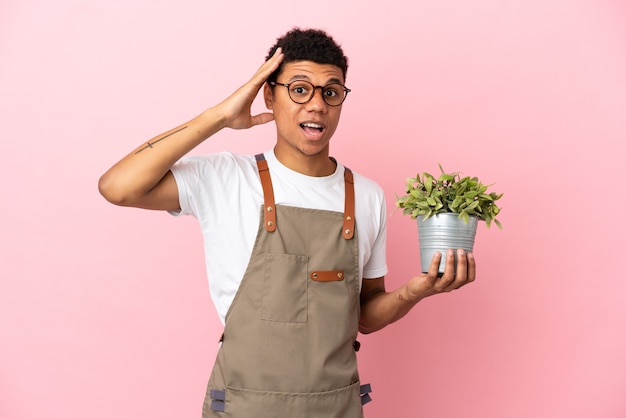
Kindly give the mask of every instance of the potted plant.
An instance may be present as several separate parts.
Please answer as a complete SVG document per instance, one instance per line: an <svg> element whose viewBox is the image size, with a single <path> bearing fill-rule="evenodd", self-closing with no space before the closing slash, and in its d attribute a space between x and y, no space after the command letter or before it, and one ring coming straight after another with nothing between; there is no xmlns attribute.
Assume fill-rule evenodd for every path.
<svg viewBox="0 0 626 418"><path fill-rule="evenodd" d="M406 194L396 198L396 206L413 219L417 219L419 237L421 266L423 272L427 272L434 253L438 250L442 255L439 272L444 273L446 250L462 248L468 252L473 251L476 230L479 219L485 222L488 229L494 222L501 230L502 225L496 218L500 211L496 203L503 195L492 192L487 194L489 186L482 184L477 177L461 176L459 172L446 173L439 163L441 174L437 177L425 172L406 180Z"/></svg>

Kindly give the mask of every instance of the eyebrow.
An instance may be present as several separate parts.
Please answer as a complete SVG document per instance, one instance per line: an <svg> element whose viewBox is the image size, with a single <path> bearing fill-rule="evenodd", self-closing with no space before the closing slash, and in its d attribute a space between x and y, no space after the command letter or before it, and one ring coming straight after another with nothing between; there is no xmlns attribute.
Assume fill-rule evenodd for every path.
<svg viewBox="0 0 626 418"><path fill-rule="evenodd" d="M309 77L305 75L299 74L297 74L293 76L288 80L289 83L293 81L300 80L311 81ZM339 79L334 77L330 79L323 85L327 85L335 83L342 84L343 82Z"/></svg>

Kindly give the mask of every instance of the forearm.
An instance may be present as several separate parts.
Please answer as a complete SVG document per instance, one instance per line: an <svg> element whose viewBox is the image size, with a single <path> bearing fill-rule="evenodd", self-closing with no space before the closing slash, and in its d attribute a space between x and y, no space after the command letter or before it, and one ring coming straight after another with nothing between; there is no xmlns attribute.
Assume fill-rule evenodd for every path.
<svg viewBox="0 0 626 418"><path fill-rule="evenodd" d="M413 277L403 286L392 292L385 292L384 278L364 280L362 285L361 296L361 312L359 329L363 333L370 333L379 330L403 317L420 301L425 298L433 295L452 291L474 281L476 276L476 263L472 253L466 254L464 250L458 249L456 255L457 264L455 269L454 250L448 249L444 273L440 276L438 271L442 253L436 252L431 262L428 273Z"/></svg>
<svg viewBox="0 0 626 418"><path fill-rule="evenodd" d="M408 286L405 285L392 292L379 291L368 297L366 302L361 305L361 312L359 326L360 332L365 334L377 331L405 316L422 298L410 295L408 290Z"/></svg>
<svg viewBox="0 0 626 418"><path fill-rule="evenodd" d="M99 184L99 190L104 197L111 202L120 205L132 206L155 187L177 161L206 139L223 128L223 120L216 108L210 108L190 121L160 135L140 145L112 167L101 177Z"/></svg>

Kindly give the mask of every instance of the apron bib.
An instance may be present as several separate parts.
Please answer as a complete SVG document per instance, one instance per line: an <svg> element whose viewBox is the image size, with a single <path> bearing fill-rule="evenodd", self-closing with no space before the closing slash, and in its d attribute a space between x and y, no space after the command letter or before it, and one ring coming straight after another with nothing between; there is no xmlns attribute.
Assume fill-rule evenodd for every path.
<svg viewBox="0 0 626 418"><path fill-rule="evenodd" d="M346 191L345 213L275 205L267 162L262 155L256 155L265 201L261 209L258 233L247 270L225 319L225 327L221 345L209 382L203 408L203 418L362 418L362 404L369 400L369 385L360 386L356 359L358 324L360 312L359 287L358 246L354 216L354 188L352 174L346 167L345 177Z"/></svg>

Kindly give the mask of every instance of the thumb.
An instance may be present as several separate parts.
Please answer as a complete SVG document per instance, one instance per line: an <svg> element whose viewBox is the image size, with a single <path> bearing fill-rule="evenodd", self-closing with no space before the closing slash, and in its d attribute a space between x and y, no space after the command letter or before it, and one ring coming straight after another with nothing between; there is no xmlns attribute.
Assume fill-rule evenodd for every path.
<svg viewBox="0 0 626 418"><path fill-rule="evenodd" d="M266 113L262 113L254 116L252 116L251 120L252 126L254 126L267 123L275 119L273 113L267 112Z"/></svg>

